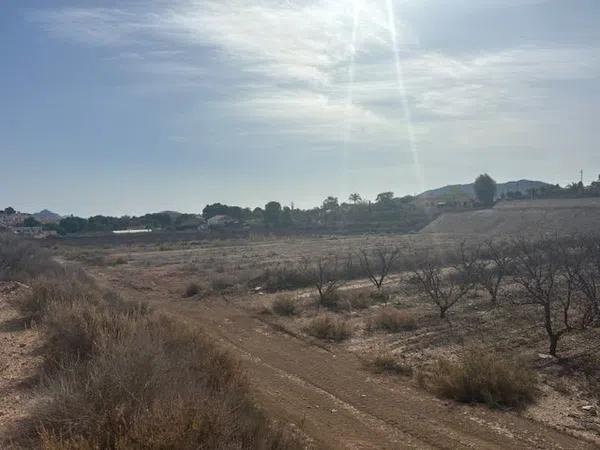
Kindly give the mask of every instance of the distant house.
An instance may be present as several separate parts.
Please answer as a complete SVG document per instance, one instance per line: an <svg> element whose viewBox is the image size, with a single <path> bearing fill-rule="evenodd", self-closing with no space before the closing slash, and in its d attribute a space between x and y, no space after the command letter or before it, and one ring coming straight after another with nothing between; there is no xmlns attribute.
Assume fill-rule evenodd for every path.
<svg viewBox="0 0 600 450"><path fill-rule="evenodd" d="M149 229L127 229L125 230L114 230L113 233L119 235L130 234L147 233L153 231Z"/></svg>

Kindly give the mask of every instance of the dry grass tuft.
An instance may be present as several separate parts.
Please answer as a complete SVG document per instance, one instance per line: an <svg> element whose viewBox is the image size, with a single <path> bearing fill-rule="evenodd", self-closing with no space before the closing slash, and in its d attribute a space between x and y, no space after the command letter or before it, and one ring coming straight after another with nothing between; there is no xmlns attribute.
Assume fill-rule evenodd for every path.
<svg viewBox="0 0 600 450"><path fill-rule="evenodd" d="M272 309L276 314L284 316L291 316L297 313L297 308L296 301L292 297L286 296L278 296L274 301L272 305Z"/></svg>
<svg viewBox="0 0 600 450"><path fill-rule="evenodd" d="M367 309L372 306L373 302L370 292L363 289L348 291L343 292L343 303L347 303L351 309L360 310Z"/></svg>
<svg viewBox="0 0 600 450"><path fill-rule="evenodd" d="M328 340L339 342L349 338L352 334L350 323L342 319L332 317L328 315L322 315L311 320L304 330L308 334L319 339Z"/></svg>
<svg viewBox="0 0 600 450"><path fill-rule="evenodd" d="M0 234L0 280L15 280L24 282L28 282L33 278L40 275L57 276L61 275L63 271L62 267L57 262L53 260L49 252L30 242L4 234Z"/></svg>
<svg viewBox="0 0 600 450"><path fill-rule="evenodd" d="M493 407L517 407L533 401L536 395L536 375L524 365L516 361L503 359L499 354L477 349L466 352L458 362L454 362L444 359L438 359L431 373L422 377L422 383L441 396L467 403L481 402Z"/></svg>
<svg viewBox="0 0 600 450"><path fill-rule="evenodd" d="M376 356L371 361L367 362L367 367L376 373L390 373L398 375L411 376L413 371L411 367L399 361L397 357L389 353L382 353Z"/></svg>
<svg viewBox="0 0 600 450"><path fill-rule="evenodd" d="M378 312L375 316L368 321L367 326L367 331L378 330L383 330L394 333L415 330L417 327L417 323L414 317L405 311L399 310L393 307L386 307Z"/></svg>

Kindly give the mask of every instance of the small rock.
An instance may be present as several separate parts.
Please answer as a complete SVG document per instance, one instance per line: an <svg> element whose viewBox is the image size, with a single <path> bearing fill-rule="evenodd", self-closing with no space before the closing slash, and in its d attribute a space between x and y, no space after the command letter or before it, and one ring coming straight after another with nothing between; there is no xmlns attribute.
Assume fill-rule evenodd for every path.
<svg viewBox="0 0 600 450"><path fill-rule="evenodd" d="M541 359L554 359L554 357L552 355L539 353L538 356Z"/></svg>
<svg viewBox="0 0 600 450"><path fill-rule="evenodd" d="M595 406L591 405L587 405L580 408L583 410L593 415L596 415L597 413Z"/></svg>
<svg viewBox="0 0 600 450"><path fill-rule="evenodd" d="M338 411L336 409L332 409L331 411L332 413L336 413Z"/></svg>

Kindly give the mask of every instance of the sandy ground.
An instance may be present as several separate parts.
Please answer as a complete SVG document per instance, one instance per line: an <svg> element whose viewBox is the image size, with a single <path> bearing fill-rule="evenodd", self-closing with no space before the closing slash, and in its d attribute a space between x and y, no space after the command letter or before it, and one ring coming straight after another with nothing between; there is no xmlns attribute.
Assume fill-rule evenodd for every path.
<svg viewBox="0 0 600 450"><path fill-rule="evenodd" d="M34 399L33 390L38 372L39 365L42 359L39 353L41 342L39 334L35 328L26 328L18 313L9 303L10 299L28 290L27 286L13 282L0 282L0 445L7 445L5 441L18 424L19 420L24 418L33 404Z"/></svg>

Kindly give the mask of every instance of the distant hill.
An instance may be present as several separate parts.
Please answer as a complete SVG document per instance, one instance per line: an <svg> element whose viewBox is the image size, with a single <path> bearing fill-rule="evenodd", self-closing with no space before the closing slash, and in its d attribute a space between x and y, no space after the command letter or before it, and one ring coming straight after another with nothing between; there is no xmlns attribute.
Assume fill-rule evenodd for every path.
<svg viewBox="0 0 600 450"><path fill-rule="evenodd" d="M497 203L494 208L467 211L463 212L448 212L441 215L423 229L421 233L434 233L471 235L480 234L490 237L531 235L539 237L545 233L562 233L567 234L596 232L600 221L600 198L581 198L579 199L551 199L508 201Z"/></svg>
<svg viewBox="0 0 600 450"><path fill-rule="evenodd" d="M426 191L418 195L417 198L425 200L453 200L467 197L475 199L474 183L469 184L451 185ZM520 192L525 195L529 189L538 189L544 186L550 186L550 184L541 181L523 180L500 183L497 184L497 197L499 197L504 193L521 191Z"/></svg>
<svg viewBox="0 0 600 450"><path fill-rule="evenodd" d="M32 215L35 219L42 223L57 223L63 218L60 215L49 210L45 209L41 211L33 214Z"/></svg>

